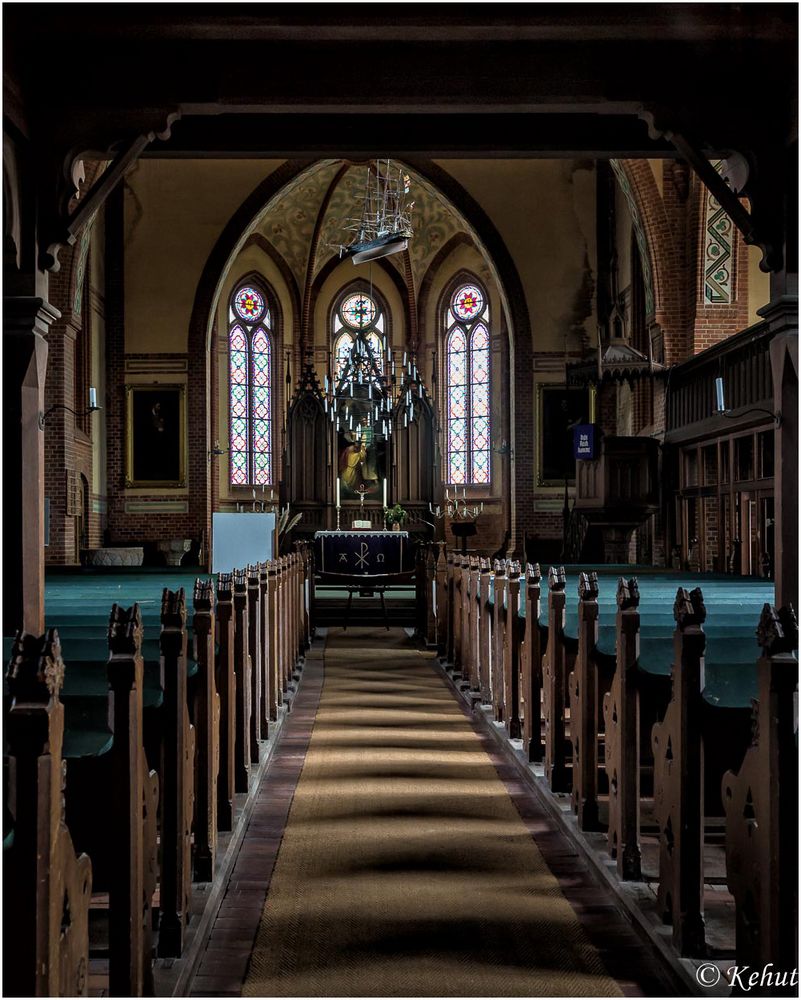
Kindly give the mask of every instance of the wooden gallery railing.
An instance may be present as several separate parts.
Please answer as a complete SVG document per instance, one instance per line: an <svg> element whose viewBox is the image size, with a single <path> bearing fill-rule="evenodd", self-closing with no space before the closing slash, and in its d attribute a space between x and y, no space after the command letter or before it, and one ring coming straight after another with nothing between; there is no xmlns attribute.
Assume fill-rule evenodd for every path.
<svg viewBox="0 0 801 1000"><path fill-rule="evenodd" d="M5 995L67 996L88 994L90 910L108 922L109 994L117 997L153 994L153 955L180 956L191 914L191 882L211 882L217 869L218 833L233 829L238 793L249 794L261 745L289 697L312 632L306 600L310 561L305 545L290 555L217 577L195 582L190 627L184 590L163 592L159 620L157 692L149 691L143 656L145 626L140 606L111 608L106 636L108 659L76 664L76 676L95 683L94 701L72 697L68 735L76 742L93 734L82 729L102 717L101 748L67 768L61 757L66 718L60 694L71 663L64 663L56 630L39 637L18 633L8 667L4 915ZM158 888L158 933L154 937L152 906ZM104 672L108 683L97 696L98 671Z"/></svg>
<svg viewBox="0 0 801 1000"><path fill-rule="evenodd" d="M614 601L600 606L597 574L580 573L576 611L568 636L565 568L551 566L547 580L547 626L543 620L540 566L497 561L491 573L488 561L440 550L429 564L430 585L437 593L435 635L440 654L472 701L485 703L498 721L527 761L542 762L544 781L551 792L571 792L579 829L607 831L607 846L622 880L642 879L641 803L651 800L659 838L658 906L672 927L675 949L685 957L706 956L703 897L705 828L725 825L726 877L736 908L736 958L738 965L791 971L797 966L798 764L794 709L798 682L798 628L793 610L765 606L755 634L763 656L756 662L743 652L743 637L754 634L740 620L733 626L721 609L714 633L718 656L705 665L707 612L701 590L678 589L672 611L672 639L664 624L666 608L648 608L649 621L657 616L663 632L649 624L645 653L641 644L641 609L637 579L619 580ZM749 746L740 723L749 710L746 695L728 702L716 694L738 684L747 692L752 675L759 685ZM616 608L614 624L603 621L602 609ZM599 631L607 636L599 649ZM672 663L670 688L666 668Z"/></svg>

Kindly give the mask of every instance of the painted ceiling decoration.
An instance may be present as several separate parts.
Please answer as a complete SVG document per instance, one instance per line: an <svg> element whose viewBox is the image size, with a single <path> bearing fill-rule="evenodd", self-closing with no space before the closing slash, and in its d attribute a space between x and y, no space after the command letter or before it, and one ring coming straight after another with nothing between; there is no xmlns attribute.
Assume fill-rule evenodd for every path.
<svg viewBox="0 0 801 1000"><path fill-rule="evenodd" d="M315 165L284 188L267 207L255 227L287 262L300 287L304 287L316 223L328 191L342 165L341 161L327 160ZM468 224L429 183L407 167L412 182L414 236L409 242L408 252L416 292L436 254L457 233L471 234ZM353 206L363 198L368 164L353 164L342 174L330 196L318 230L313 279L336 254L333 245L340 241L344 221L353 214ZM404 255L400 254L385 259L403 275Z"/></svg>

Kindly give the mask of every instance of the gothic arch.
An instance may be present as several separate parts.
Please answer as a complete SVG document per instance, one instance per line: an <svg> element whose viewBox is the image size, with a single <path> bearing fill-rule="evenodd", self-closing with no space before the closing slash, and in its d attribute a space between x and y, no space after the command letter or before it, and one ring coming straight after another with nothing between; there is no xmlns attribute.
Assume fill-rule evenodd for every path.
<svg viewBox="0 0 801 1000"><path fill-rule="evenodd" d="M441 167L427 160L400 156L401 160L426 181L464 218L472 231L477 246L482 249L492 269L508 324L510 359L510 409L528 426L534 420L533 351L530 321L522 282L509 250L491 219L460 183ZM256 220L268 210L270 204L285 186L324 161L308 159L287 160L255 188L229 219L206 260L196 290L188 333L188 352L206 358L205 375L200 372L190 382L190 392L206 393L209 380L209 356L215 307L222 283L239 249L244 245ZM511 445L514 456L511 486L512 538L521 545L525 531L533 528L534 452L534 435L526 431L517 438L512 424ZM206 498L210 496L210 473L206 471ZM206 448L211 437L208 416L206 426Z"/></svg>

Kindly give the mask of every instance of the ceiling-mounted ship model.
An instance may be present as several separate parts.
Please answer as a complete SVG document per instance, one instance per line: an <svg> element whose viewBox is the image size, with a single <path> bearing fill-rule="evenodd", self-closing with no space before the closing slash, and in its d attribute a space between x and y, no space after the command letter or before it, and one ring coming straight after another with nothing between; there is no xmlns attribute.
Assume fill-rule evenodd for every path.
<svg viewBox="0 0 801 1000"><path fill-rule="evenodd" d="M403 169L394 165L390 159L377 161L368 168L361 216L347 219L343 227L345 232L354 234L351 242L335 245L341 258L351 257L354 265L394 254L405 250L413 234L411 215L414 204L409 197L411 188L410 177Z"/></svg>

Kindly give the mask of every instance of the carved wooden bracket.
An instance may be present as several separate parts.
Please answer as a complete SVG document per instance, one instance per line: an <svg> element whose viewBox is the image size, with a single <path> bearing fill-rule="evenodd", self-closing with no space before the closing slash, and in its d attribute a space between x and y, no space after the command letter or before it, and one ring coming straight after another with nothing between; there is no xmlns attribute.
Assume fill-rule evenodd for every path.
<svg viewBox="0 0 801 1000"><path fill-rule="evenodd" d="M747 244L758 246L762 251L761 269L766 272L781 270L784 264L785 214L785 197L787 185L797 182L785 172L785 149L765 143L750 150L732 150L748 164L748 177L742 189L735 194L710 163L708 156L697 143L658 110L653 108L644 108L638 116L646 122L651 139L664 138L673 145L724 209L740 232ZM747 195L751 204L750 213L739 199Z"/></svg>
<svg viewBox="0 0 801 1000"><path fill-rule="evenodd" d="M58 257L61 247L74 245L81 229L92 218L118 184L135 165L145 148L156 139L165 140L170 138L172 125L180 116L180 111L174 110L160 112L159 121L143 127L144 121L132 126L128 138L122 139L118 136L97 138L104 130L100 127L97 133L78 143L73 142L65 149L66 141L59 146L59 138L53 140L49 150L39 152L39 192L41 225L39 237L39 267L43 270L58 271L60 267ZM83 161L90 157L109 160L109 164L86 192L79 190L84 174ZM76 198L77 206L71 208Z"/></svg>

